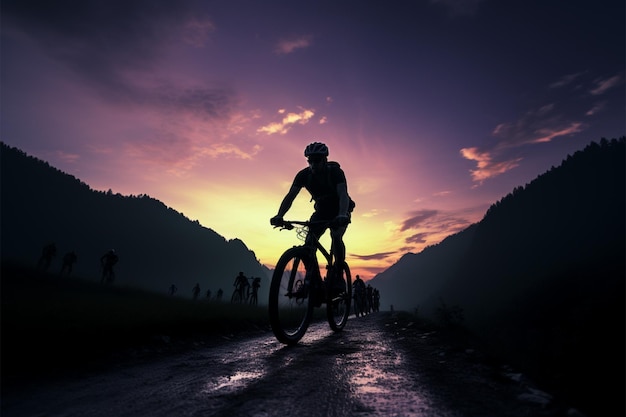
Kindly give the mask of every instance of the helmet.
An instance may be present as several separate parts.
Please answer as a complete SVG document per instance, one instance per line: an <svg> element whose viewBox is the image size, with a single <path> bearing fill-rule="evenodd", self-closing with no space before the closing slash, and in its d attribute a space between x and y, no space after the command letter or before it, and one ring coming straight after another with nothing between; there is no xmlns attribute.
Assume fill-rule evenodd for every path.
<svg viewBox="0 0 626 417"><path fill-rule="evenodd" d="M305 157L314 156L328 156L329 152L328 148L324 143L318 142L314 142L310 144L305 148L304 155Z"/></svg>

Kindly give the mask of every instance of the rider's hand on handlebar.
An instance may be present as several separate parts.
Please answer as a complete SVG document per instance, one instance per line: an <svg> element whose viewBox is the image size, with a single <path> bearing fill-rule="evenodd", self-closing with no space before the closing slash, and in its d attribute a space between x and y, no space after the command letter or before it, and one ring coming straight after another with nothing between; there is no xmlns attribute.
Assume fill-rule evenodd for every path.
<svg viewBox="0 0 626 417"><path fill-rule="evenodd" d="M273 226L280 226L284 224L284 220L282 216L277 216L279 215L275 216L270 219L270 224Z"/></svg>

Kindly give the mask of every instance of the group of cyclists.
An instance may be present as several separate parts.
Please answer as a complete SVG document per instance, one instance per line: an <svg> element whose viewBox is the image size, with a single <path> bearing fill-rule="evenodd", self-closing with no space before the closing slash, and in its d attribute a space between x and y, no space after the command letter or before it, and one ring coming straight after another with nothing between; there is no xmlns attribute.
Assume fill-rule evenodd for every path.
<svg viewBox="0 0 626 417"><path fill-rule="evenodd" d="M359 275L357 274L353 286L354 312L356 317L363 316L370 313L379 311L380 299L380 294L378 289L374 288L369 284L366 285Z"/></svg>
<svg viewBox="0 0 626 417"><path fill-rule="evenodd" d="M113 267L120 260L114 249L110 249L103 254L100 259L101 273L101 283L112 283L115 278ZM57 248L56 243L50 242L44 246L37 265L37 269L42 271L47 272L53 260L57 253ZM75 250L72 249L64 254L62 258L62 266L59 274L62 275L66 273L69 277L72 273L74 264L79 260Z"/></svg>
<svg viewBox="0 0 626 417"><path fill-rule="evenodd" d="M252 305L258 305L258 292L260 285L261 277L252 277L248 278L243 272L240 272L235 278L233 285L235 289L231 298L231 303L248 303Z"/></svg>
<svg viewBox="0 0 626 417"><path fill-rule="evenodd" d="M233 285L235 288L231 299L231 303L248 303L252 305L258 305L258 291L261 285L261 277L246 277L243 272L240 272L235 278ZM198 299L201 291L200 284L196 283L192 289L192 297L195 301ZM173 295L177 293L178 289L175 284L171 284L168 290L169 295ZM215 299L217 301L221 301L223 296L223 290L219 287ZM210 301L213 300L211 290L206 290L206 300Z"/></svg>

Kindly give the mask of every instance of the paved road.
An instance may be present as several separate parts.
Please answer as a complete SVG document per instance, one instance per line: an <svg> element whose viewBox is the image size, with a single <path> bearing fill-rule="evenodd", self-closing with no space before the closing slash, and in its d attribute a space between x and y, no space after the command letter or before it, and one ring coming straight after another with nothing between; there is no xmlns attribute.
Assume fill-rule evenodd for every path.
<svg viewBox="0 0 626 417"><path fill-rule="evenodd" d="M227 341L216 346L195 348L182 353L160 357L147 363L119 366L107 371L42 383L18 392L3 393L1 416L6 417L24 416L77 417L104 416L379 416L453 417L462 416L556 416L547 396L515 381L515 376L495 378L493 372L464 357L446 358L446 348L429 343L429 333L412 332L409 339L407 327L397 328L390 314L378 313L359 318L351 318L344 332L334 335L324 323L313 325L299 346L287 347L277 342L271 334ZM410 349L416 344L421 345L417 350Z"/></svg>

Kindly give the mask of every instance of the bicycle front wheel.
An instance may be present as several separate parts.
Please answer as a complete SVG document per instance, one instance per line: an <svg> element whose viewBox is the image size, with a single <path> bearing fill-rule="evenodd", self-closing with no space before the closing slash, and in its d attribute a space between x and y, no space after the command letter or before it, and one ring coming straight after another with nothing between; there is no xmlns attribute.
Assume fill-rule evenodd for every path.
<svg viewBox="0 0 626 417"><path fill-rule="evenodd" d="M235 290L232 295L231 299L231 303L241 303L242 301L241 294L239 290Z"/></svg>
<svg viewBox="0 0 626 417"><path fill-rule="evenodd" d="M342 331L347 322L350 311L352 296L352 291L351 274L348 265L344 262L341 269L341 274L331 274L329 282L327 282L327 318L331 329L337 332ZM337 281L341 284L338 284L332 281Z"/></svg>
<svg viewBox="0 0 626 417"><path fill-rule="evenodd" d="M274 271L270 286L269 305L269 313L270 323L274 334L280 342L290 345L296 344L304 335L311 320L313 309L313 303L310 296L312 292L311 288L304 294L300 291L305 282L306 270L303 259L307 258L309 253L307 249L299 247L294 247L286 251L279 260Z"/></svg>

